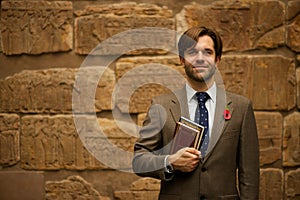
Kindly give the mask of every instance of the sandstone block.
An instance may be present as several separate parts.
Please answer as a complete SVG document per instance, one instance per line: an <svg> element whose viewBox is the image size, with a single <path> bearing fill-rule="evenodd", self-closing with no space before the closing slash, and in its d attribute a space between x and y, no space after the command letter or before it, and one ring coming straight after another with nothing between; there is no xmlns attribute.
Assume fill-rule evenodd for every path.
<svg viewBox="0 0 300 200"><path fill-rule="evenodd" d="M284 44L284 27L283 27L285 16L285 4L279 1L217 1L208 5L203 5L194 3L185 6L181 12L176 17L177 29L180 33L192 26L203 26L214 27L220 33L224 43L224 50L237 50L241 51L245 50L254 49L258 47L274 48Z"/></svg>
<svg viewBox="0 0 300 200"><path fill-rule="evenodd" d="M101 196L101 200L110 200L108 199L114 200L114 191L130 191L129 186L130 188L131 183L141 178L132 173L123 172L116 170L87 170L83 171L67 170L61 170L59 171L46 171L45 176L46 184L50 182L60 183L67 180L71 175L71 177L78 176L82 178L96 190L98 191ZM76 197L72 198L76 200ZM89 199L88 197L83 199Z"/></svg>
<svg viewBox="0 0 300 200"><path fill-rule="evenodd" d="M143 126L143 123L146 116L146 113L140 113L142 114L138 114L137 124L140 126Z"/></svg>
<svg viewBox="0 0 300 200"><path fill-rule="evenodd" d="M111 69L107 67L103 66L88 66L86 67L82 67L78 70L75 70L76 76L72 101L73 105L73 112L87 113L100 112L103 110L112 110L114 107L114 102L112 102L112 95L115 85L115 72Z"/></svg>
<svg viewBox="0 0 300 200"><path fill-rule="evenodd" d="M86 119L76 123L83 123L76 127L71 115L57 115L53 116L39 115L33 116L26 116L22 117L21 138L21 162L22 168L27 169L49 170L60 169L71 169L75 170L92 169L106 169L109 167L120 166L130 168L132 157L127 157L122 154L130 155L132 154L135 137L121 132L124 131L112 120L104 119L100 119L93 124L91 117L85 116L81 117ZM99 123L101 128L99 133L96 127ZM129 125L127 123L127 131Z"/></svg>
<svg viewBox="0 0 300 200"><path fill-rule="evenodd" d="M66 69L62 68L58 69L40 70L36 70L32 71L26 70L0 81L0 111L3 112L39 113L72 113L72 93L75 79L79 75L76 73L84 73L84 78L81 82L80 92L78 88L75 88L75 96L77 97L73 102L77 106L74 112L98 112L102 110L108 110L112 109L111 97L115 82L115 76L113 71L109 69L106 69L99 80L96 78L92 78L97 82L89 83L92 79L91 76L95 76L96 70L101 70L98 67L94 68L85 68L78 72L78 69ZM92 105L91 100L87 106L86 100L82 94L82 90L90 94L90 98L95 101L95 105ZM96 90L91 90L91 85L95 86Z"/></svg>
<svg viewBox="0 0 300 200"><path fill-rule="evenodd" d="M20 125L20 119L18 115L14 114L0 114L0 166L10 166L16 164L20 159L20 149L19 144L20 138L19 140L20 135L19 131Z"/></svg>
<svg viewBox="0 0 300 200"><path fill-rule="evenodd" d="M283 119L280 113L257 112L255 112L255 116L257 125L259 142L260 146L260 164L261 166L265 165L274 164L276 163L281 164L282 156L282 151L281 153L282 145L282 137Z"/></svg>
<svg viewBox="0 0 300 200"><path fill-rule="evenodd" d="M230 55L224 56L218 67L221 73L226 89L233 92L243 95L251 99L255 110L290 110L296 106L296 97L295 64L293 59L276 55L261 56L259 55L239 56Z"/></svg>
<svg viewBox="0 0 300 200"><path fill-rule="evenodd" d="M67 51L72 49L73 41L73 21L72 2L66 1L3 1L1 8L1 28L3 49L3 53L7 55L13 55L25 53L28 54L38 54L50 52Z"/></svg>
<svg viewBox="0 0 300 200"><path fill-rule="evenodd" d="M114 194L114 199L119 200L157 200L159 195L159 191L115 191Z"/></svg>
<svg viewBox="0 0 300 200"><path fill-rule="evenodd" d="M21 150L21 164L23 169L43 169L47 170L64 168L71 169L83 169L88 168L101 167L93 157L87 151L83 146L77 133L71 116L47 116L37 115L35 116L26 116L22 117Z"/></svg>
<svg viewBox="0 0 300 200"><path fill-rule="evenodd" d="M98 119L98 122L93 122L89 117L85 117L79 118L76 123L81 125L79 134L81 139L85 146L92 155L99 161L105 165L111 168L123 170L131 169L131 163L133 156L133 145L136 140L137 130L137 125L133 122L126 122L115 119L113 120L101 118Z"/></svg>
<svg viewBox="0 0 300 200"><path fill-rule="evenodd" d="M159 191L125 191L115 191L114 195L114 199L119 200L156 200L158 199Z"/></svg>
<svg viewBox="0 0 300 200"><path fill-rule="evenodd" d="M144 57L122 58L116 64L116 73L118 88L118 95L116 99L116 105L122 112L127 113L135 113L146 112L150 104L153 97L163 93L169 92L182 87L185 81L184 75L184 70L179 61L178 56L166 56L148 57Z"/></svg>
<svg viewBox="0 0 300 200"><path fill-rule="evenodd" d="M297 0L291 0L287 2L287 14L286 12L287 16L287 20L290 20L298 15L299 11L300 2Z"/></svg>
<svg viewBox="0 0 300 200"><path fill-rule="evenodd" d="M140 178L131 184L130 189L130 191L115 191L114 194L114 198L120 200L137 200L141 199L150 200L154 200L158 199L158 197L160 189L160 181L156 179L152 178Z"/></svg>
<svg viewBox="0 0 300 200"><path fill-rule="evenodd" d="M284 123L283 144L283 165L286 166L300 166L300 142L299 144L300 138L300 113L298 112L293 112L295 113L290 114L284 118Z"/></svg>
<svg viewBox="0 0 300 200"><path fill-rule="evenodd" d="M175 38L162 32L157 35L151 35L147 34L147 31L138 32L135 34L124 35L125 37L118 38L116 35L133 29L145 27L160 27L175 30L175 24L172 11L165 7L160 7L153 4L139 4L132 2L127 3L101 5L95 6L89 6L82 10L75 12L76 16L75 21L75 52L82 54L88 54L101 43L101 48L97 49L97 54L106 55L121 55L126 53L130 54L153 53L161 54L174 47L175 43ZM158 47L164 47L156 50L152 47ZM138 50L142 48L147 50Z"/></svg>
<svg viewBox="0 0 300 200"><path fill-rule="evenodd" d="M81 177L79 176L71 176L66 179L61 181L47 181L46 184L46 199L49 200L54 200L75 199L73 198L80 199L86 199L103 200L103 199L97 190L94 189L93 186Z"/></svg>
<svg viewBox="0 0 300 200"><path fill-rule="evenodd" d="M0 53L2 53L2 45L0 45ZM0 34L0 41L2 41L2 34ZM3 30L1 29L2 25L0 22L0 24L0 30Z"/></svg>
<svg viewBox="0 0 300 200"><path fill-rule="evenodd" d="M260 195L260 200L268 200L270 199L275 200L279 200L283 199L283 187L284 183L283 176L283 171L280 169L269 168L267 169L261 169L260 172L260 192L259 197Z"/></svg>
<svg viewBox="0 0 300 200"><path fill-rule="evenodd" d="M158 199L159 193L159 191L134 191L132 192L134 195L134 200L144 199L145 200L154 200Z"/></svg>
<svg viewBox="0 0 300 200"><path fill-rule="evenodd" d="M40 172L16 171L0 171L0 199L3 200L18 200L23 199L38 200L45 199L45 188L44 173Z"/></svg>
<svg viewBox="0 0 300 200"><path fill-rule="evenodd" d="M296 69L296 73L297 87L297 106L299 110L300 108L300 68L298 68Z"/></svg>
<svg viewBox="0 0 300 200"><path fill-rule="evenodd" d="M70 112L72 108L71 109L72 91L72 87L74 80L74 70L70 69L52 69L48 70L40 70L32 71L26 70L5 79L0 81L0 88L1 110L3 112L11 112L36 113L48 112L52 113L64 111Z"/></svg>
<svg viewBox="0 0 300 200"><path fill-rule="evenodd" d="M135 200L135 198L133 192L129 191L115 191L114 194L114 199L119 200Z"/></svg>
<svg viewBox="0 0 300 200"><path fill-rule="evenodd" d="M300 5L299 1L289 1L287 5L287 19L289 22L287 23L286 30L287 37L286 38L286 42L289 47L293 50L297 52L300 52L300 34L299 36L300 26L299 28L300 18L299 9Z"/></svg>
<svg viewBox="0 0 300 200"><path fill-rule="evenodd" d="M300 169L295 169L297 170L292 170L286 173L285 178L285 183L286 181L285 188L285 199L290 200L295 200L299 199L300 191L300 187L299 189L300 183Z"/></svg>
<svg viewBox="0 0 300 200"><path fill-rule="evenodd" d="M131 190L134 191L159 191L160 189L160 180L152 178L142 178L136 181L131 184Z"/></svg>

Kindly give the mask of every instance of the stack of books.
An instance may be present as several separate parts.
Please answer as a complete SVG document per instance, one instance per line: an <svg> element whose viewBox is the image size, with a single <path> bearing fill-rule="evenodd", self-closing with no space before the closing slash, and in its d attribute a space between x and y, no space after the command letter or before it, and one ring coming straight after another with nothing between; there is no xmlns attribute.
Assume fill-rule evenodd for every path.
<svg viewBox="0 0 300 200"><path fill-rule="evenodd" d="M199 149L201 142L202 137L203 135L204 127L199 124L195 123L195 122L184 117L180 117L180 119L176 124L175 130L174 133L174 137L172 143L170 154L174 154L175 153L179 150L185 147L192 147L196 149Z"/></svg>

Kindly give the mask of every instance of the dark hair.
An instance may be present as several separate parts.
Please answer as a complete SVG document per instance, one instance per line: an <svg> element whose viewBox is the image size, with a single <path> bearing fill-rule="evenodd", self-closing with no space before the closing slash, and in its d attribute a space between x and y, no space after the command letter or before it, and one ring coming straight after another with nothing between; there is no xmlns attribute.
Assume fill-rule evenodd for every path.
<svg viewBox="0 0 300 200"><path fill-rule="evenodd" d="M182 58L184 58L184 52L188 49L194 46L195 46L198 41L199 37L206 35L212 38L212 39L214 43L214 48L216 55L215 59L216 61L218 57L219 60L221 60L223 44L220 36L217 32L211 29L204 27L192 27L184 32L182 36L181 36L179 40L178 45L179 56Z"/></svg>

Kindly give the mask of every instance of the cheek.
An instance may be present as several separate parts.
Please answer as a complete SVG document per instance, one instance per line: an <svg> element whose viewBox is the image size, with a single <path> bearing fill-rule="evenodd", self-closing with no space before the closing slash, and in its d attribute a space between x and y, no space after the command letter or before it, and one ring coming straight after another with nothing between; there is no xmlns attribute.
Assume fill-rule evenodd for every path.
<svg viewBox="0 0 300 200"><path fill-rule="evenodd" d="M203 61L204 59L207 63L211 64L216 62L215 61L214 56L208 55L207 56L203 56Z"/></svg>
<svg viewBox="0 0 300 200"><path fill-rule="evenodd" d="M187 65L192 65L193 61L193 59L189 58L185 59L185 60L184 64Z"/></svg>

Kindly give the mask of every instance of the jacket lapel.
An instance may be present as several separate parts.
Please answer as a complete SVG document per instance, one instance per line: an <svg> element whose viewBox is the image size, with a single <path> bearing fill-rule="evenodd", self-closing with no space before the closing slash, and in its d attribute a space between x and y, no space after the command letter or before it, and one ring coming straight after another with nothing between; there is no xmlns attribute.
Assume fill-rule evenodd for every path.
<svg viewBox="0 0 300 200"><path fill-rule="evenodd" d="M219 139L226 128L228 124L228 121L224 119L224 110L228 108L230 105L232 101L228 97L224 89L220 87L218 87L217 90L217 98L215 114L214 119L214 124L212 128L212 132L207 151L207 155L204 160L204 163L210 156L212 151L216 145ZM230 112L232 115L233 110L230 106Z"/></svg>
<svg viewBox="0 0 300 200"><path fill-rule="evenodd" d="M175 95L171 97L170 102L170 108L169 110L173 119L175 122L175 123L179 120L181 116L183 116L189 119L189 113L188 109L187 96L185 87L183 87L183 88L174 92Z"/></svg>

